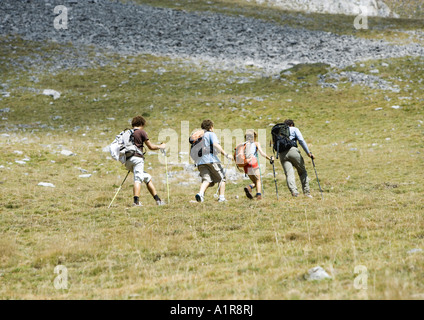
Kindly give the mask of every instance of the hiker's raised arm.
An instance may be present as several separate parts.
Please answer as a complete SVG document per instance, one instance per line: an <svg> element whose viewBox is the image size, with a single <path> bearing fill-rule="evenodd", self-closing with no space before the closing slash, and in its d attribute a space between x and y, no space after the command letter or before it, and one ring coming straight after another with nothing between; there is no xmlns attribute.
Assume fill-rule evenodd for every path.
<svg viewBox="0 0 424 320"><path fill-rule="evenodd" d="M213 142L213 147L226 157L228 159L229 159L233 160L233 156L225 152L224 150L219 143L215 142L214 144Z"/></svg>
<svg viewBox="0 0 424 320"><path fill-rule="evenodd" d="M299 129L297 128L295 128L295 139L298 140L299 143L302 147L307 155L310 156L311 153L308 148L307 144L304 139Z"/></svg>
<svg viewBox="0 0 424 320"><path fill-rule="evenodd" d="M260 155L264 157L268 160L271 160L271 158L263 151L259 142L256 142L257 149Z"/></svg>
<svg viewBox="0 0 424 320"><path fill-rule="evenodd" d="M145 143L147 147L151 150L155 150L164 149L166 148L166 144L163 143L159 145L152 144L149 139Z"/></svg>

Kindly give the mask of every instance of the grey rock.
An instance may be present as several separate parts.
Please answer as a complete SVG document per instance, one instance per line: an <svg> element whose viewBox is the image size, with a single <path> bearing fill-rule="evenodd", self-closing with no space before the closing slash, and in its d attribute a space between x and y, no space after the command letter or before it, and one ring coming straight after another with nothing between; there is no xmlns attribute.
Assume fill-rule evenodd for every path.
<svg viewBox="0 0 424 320"><path fill-rule="evenodd" d="M59 153L61 153L61 155L67 156L71 156L76 155L71 151L67 150L63 150Z"/></svg>
<svg viewBox="0 0 424 320"><path fill-rule="evenodd" d="M331 277L322 267L318 266L309 270L305 277L308 281L319 281L327 279L331 279Z"/></svg>
<svg viewBox="0 0 424 320"><path fill-rule="evenodd" d="M48 58L54 57L49 67L53 75L60 70L97 65L101 66L110 62L105 52L110 51L125 55L150 54L190 59L195 62L207 62L214 67L242 70L272 75L299 63L309 63L320 62L342 68L378 55L379 59L409 56L424 56L424 48L415 42L404 46L392 45L381 40L375 41L348 36L341 36L327 32L293 28L257 19L212 13L189 12L149 6L126 2L104 0L90 1L65 1L59 0L31 1L1 0L0 5L0 17L8 17L7 23L0 24L0 35L20 35L24 40L41 41L54 41L60 44L73 43L73 47L64 46L58 54L47 57L41 51L38 55L21 57L17 64L18 68L27 69L31 66L44 65ZM68 30L56 30L52 25L54 18L53 8L58 5L70 6ZM90 53L98 51L94 59ZM157 74L162 74L164 70L157 69ZM250 69L262 69L256 71Z"/></svg>

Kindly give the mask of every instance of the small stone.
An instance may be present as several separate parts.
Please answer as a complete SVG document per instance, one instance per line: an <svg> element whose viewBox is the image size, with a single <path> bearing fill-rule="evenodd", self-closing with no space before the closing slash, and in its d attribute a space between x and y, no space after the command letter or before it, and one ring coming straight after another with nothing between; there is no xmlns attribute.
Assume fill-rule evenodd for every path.
<svg viewBox="0 0 424 320"><path fill-rule="evenodd" d="M54 99L55 100L60 98L61 94L57 91L50 89L46 89L43 91L43 95L45 95L53 97Z"/></svg>
<svg viewBox="0 0 424 320"><path fill-rule="evenodd" d="M67 150L62 150L61 153L62 155L67 156L72 156L75 154L71 151Z"/></svg>
<svg viewBox="0 0 424 320"><path fill-rule="evenodd" d="M328 274L322 267L318 266L317 267L310 269L306 275L305 274L305 278L309 281L320 281L326 279L331 279L331 275L330 277Z"/></svg>
<svg viewBox="0 0 424 320"><path fill-rule="evenodd" d="M47 187L56 188L54 187L56 186L51 183L40 182L38 185L39 186Z"/></svg>

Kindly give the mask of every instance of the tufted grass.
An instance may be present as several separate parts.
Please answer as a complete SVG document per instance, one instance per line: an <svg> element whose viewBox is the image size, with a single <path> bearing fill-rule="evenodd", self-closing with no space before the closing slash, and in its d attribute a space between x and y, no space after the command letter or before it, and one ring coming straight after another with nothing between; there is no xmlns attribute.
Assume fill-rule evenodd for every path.
<svg viewBox="0 0 424 320"><path fill-rule="evenodd" d="M0 298L5 299L423 299L423 252L407 253L413 249L424 249L423 216L423 112L423 58L407 58L368 62L346 69L366 73L375 68L381 69L379 76L400 86L401 93L385 92L344 83L337 90L321 88L317 83L318 75L326 71L326 66L299 66L292 70L292 75L281 79L259 78L240 84L236 81L250 75L199 67L185 61L143 55L136 57L117 57L109 67L59 72L55 75L38 73L39 82L30 81L35 71L1 72L0 83L8 83L11 97L0 100L0 109L11 108L1 114L0 137ZM288 118L294 119L317 158L316 164L325 198L321 201L311 161L306 161L314 199L290 198L280 164L276 164L280 200L276 201L271 166L264 171L265 197L261 203L246 200L243 193L244 179L228 183L226 204L220 205L213 198L214 188L209 190L205 204L192 203L199 184L179 185L184 178L171 178L171 205L158 207L143 188L143 208L130 208L132 191L131 178L125 183L111 210L107 207L126 173L119 163L111 161L103 150L135 114L143 114L149 122L147 130L153 142L158 142L161 129L170 128L180 134L180 121L189 121L192 130L205 118L212 118L217 129L270 129L269 124ZM50 45L25 42L18 39L1 39L3 62ZM148 155L146 161L160 195L166 200L165 167L160 155ZM317 265L322 266L334 279L321 282L306 282L303 274ZM68 289L54 289L54 267L64 264L68 271ZM368 269L368 290L354 288L355 268L361 265ZM27 89L57 89L62 95L58 101ZM36 186L40 181L54 183L55 189ZM182 165L169 164L170 172L182 172ZM68 157L59 154L62 149L72 150L77 155ZM79 178L82 169L93 175L89 179ZM14 162L24 158L31 159L24 165ZM10 61L0 67L6 71Z"/></svg>

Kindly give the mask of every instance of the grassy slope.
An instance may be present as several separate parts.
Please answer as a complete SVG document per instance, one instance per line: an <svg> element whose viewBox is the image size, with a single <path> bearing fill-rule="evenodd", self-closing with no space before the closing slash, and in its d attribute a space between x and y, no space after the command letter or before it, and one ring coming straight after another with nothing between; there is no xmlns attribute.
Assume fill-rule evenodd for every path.
<svg viewBox="0 0 424 320"><path fill-rule="evenodd" d="M119 58L116 66L39 76L39 83L30 82L31 71L18 73L2 65L0 84L9 81L11 97L0 100L0 108L12 108L12 112L2 114L1 131L19 124L31 126L0 137L1 192L0 197L0 298L43 298L244 299L364 298L364 293L353 288L355 265L365 265L369 272L367 298L423 298L423 253L407 254L408 249L423 248L422 168L424 159L422 99L423 59L406 59L388 60L389 68L379 67L382 76L403 88L400 95L342 84L338 90L323 89L316 84L318 69L299 70L287 80L260 79L248 84L227 84L227 78L241 75L200 69L181 62L147 56ZM193 130L204 118L213 118L217 128L268 128L269 123L286 118L294 118L317 157L317 167L326 198L321 202L311 163L307 164L315 199L311 201L301 198L294 200L289 197L281 167L277 164L280 201L276 202L272 177L265 175L266 199L260 203L245 201L242 189L245 182L229 183L227 191L228 204L220 205L212 199L213 190L209 191L206 203L202 205L189 202L197 191L198 185L186 187L172 183L172 206L157 208L149 196L144 200L145 208L130 209L131 183L127 182L110 211L106 208L126 172L101 151L134 114L145 114L149 122L148 132L155 143L161 128L171 126L179 132L180 120L189 120ZM2 57L13 60L45 45L2 39ZM303 281L303 273L318 264L333 274L334 280L318 283ZM154 155L148 157L155 183L161 195L165 196L164 167ZM64 264L69 269L69 290L54 290L54 266ZM50 88L62 91L62 97L51 104L51 98L22 89L27 87L41 89ZM90 179L79 178L79 167L94 173ZM58 153L63 147L78 154L73 157L64 157ZM56 189L50 189L37 186L40 181L55 183ZM381 62L374 61L354 70L365 71ZM13 162L25 156L31 159L25 166ZM170 71L160 76L156 71L160 66ZM403 106L400 110L391 109L392 104ZM262 102L244 97L263 97ZM411 94L413 100L397 99ZM24 151L24 155L15 155L14 150ZM241 102L249 112L241 112ZM55 115L63 116L61 120L52 120ZM56 129L41 128L43 123Z"/></svg>

